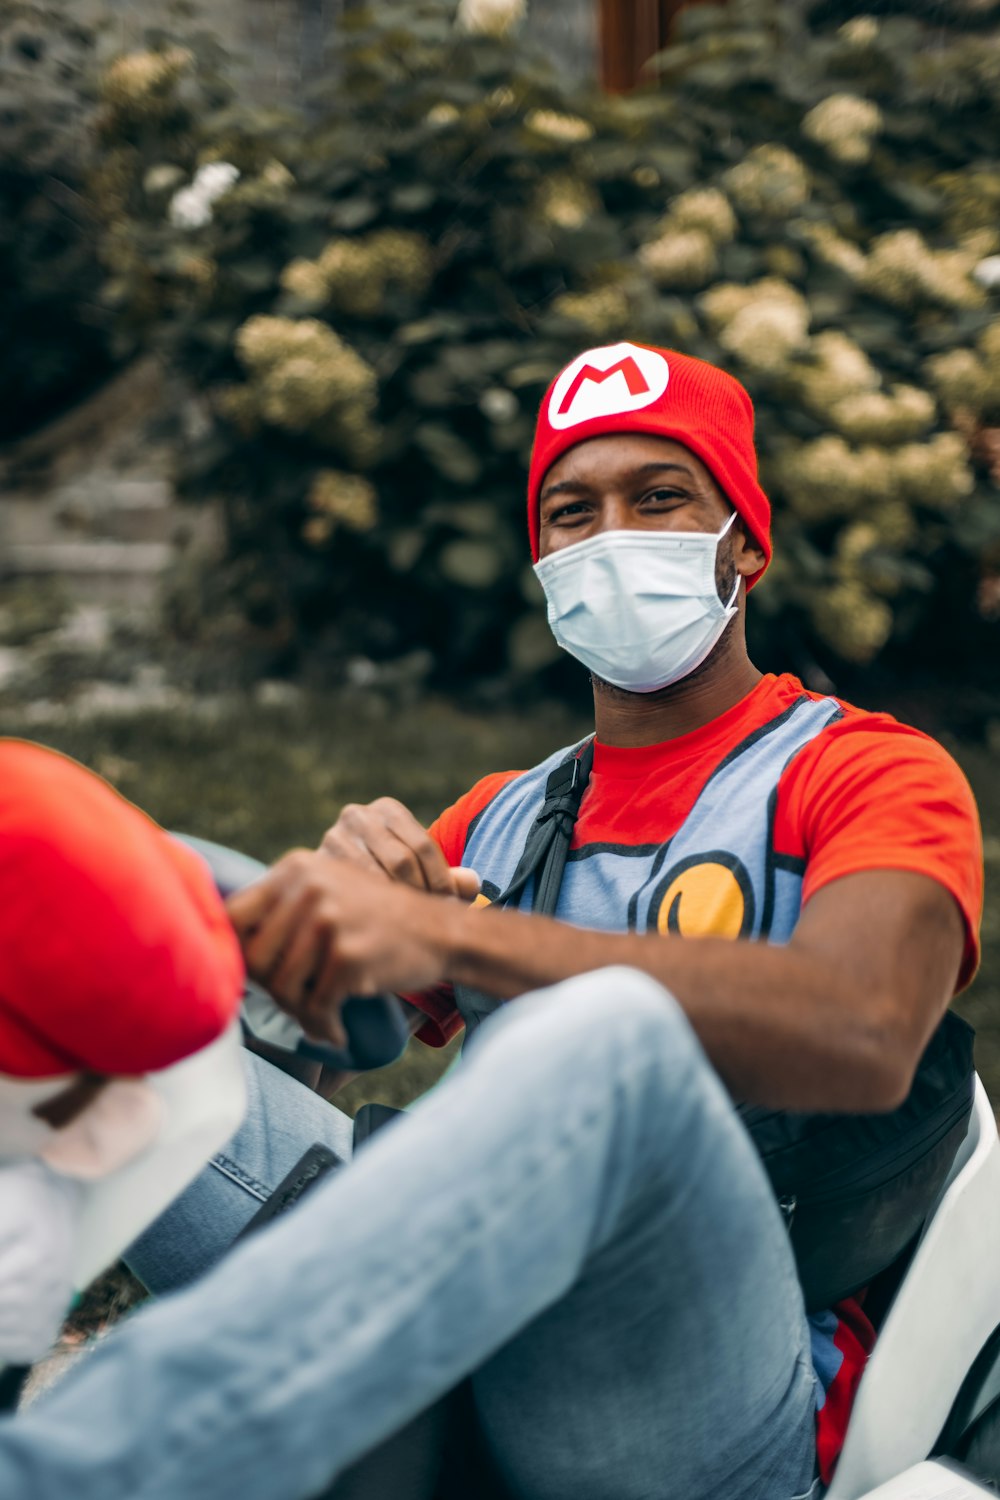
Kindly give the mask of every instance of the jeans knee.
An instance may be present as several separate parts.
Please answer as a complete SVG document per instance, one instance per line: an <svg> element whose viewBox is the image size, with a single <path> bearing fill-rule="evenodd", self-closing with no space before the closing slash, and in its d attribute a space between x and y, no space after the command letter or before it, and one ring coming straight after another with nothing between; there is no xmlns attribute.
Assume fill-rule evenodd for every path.
<svg viewBox="0 0 1000 1500"><path fill-rule="evenodd" d="M653 1059L689 1067L700 1048L685 1013L671 992L649 975L630 967L614 966L591 973L578 982L583 987L576 999L583 1002L600 1045L604 1066L616 1060L630 1070L636 1061Z"/></svg>
<svg viewBox="0 0 1000 1500"><path fill-rule="evenodd" d="M684 1012L670 992L649 975L627 966L613 966L574 977L523 997L506 1008L504 1020L511 1023L510 1042L530 1048L534 1056L543 1058L556 1078L600 1077L607 1082L617 1074L630 1074L653 1063L672 1073L678 1068L688 1075L701 1058L700 1048Z"/></svg>

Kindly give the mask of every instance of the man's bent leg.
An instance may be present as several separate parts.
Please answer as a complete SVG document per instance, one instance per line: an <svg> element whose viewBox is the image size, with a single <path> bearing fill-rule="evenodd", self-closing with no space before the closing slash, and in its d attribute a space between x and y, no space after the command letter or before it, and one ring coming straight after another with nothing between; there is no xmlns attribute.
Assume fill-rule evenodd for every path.
<svg viewBox="0 0 1000 1500"><path fill-rule="evenodd" d="M801 1300L790 1281L789 1253L758 1162L677 1006L655 982L628 970L606 970L516 1003L491 1022L461 1068L408 1116L376 1138L359 1159L190 1289L138 1314L43 1402L0 1432L0 1493L83 1500L207 1500L236 1489L244 1500L301 1500L479 1366L483 1411L494 1445L531 1500L560 1500L571 1492L565 1457L545 1465L536 1423L528 1451L516 1451L509 1426L519 1404L508 1380L523 1370L525 1329L564 1338L557 1304L580 1293L582 1311L618 1308L631 1322L609 1349L603 1319L572 1342L588 1370L598 1375L602 1341L609 1369L594 1387L595 1419L581 1411L571 1484L574 1500L726 1496L726 1500L783 1500L808 1487L811 1471L812 1392ZM696 1333L711 1354L709 1390L675 1378ZM692 1251L691 1218L700 1232L723 1237L731 1254L700 1271ZM566 1403L534 1384L525 1400L548 1402L556 1444L566 1445ZM597 1424L624 1418L628 1391L647 1417L629 1423L623 1438ZM760 1238L769 1252L744 1274L746 1244ZM688 1433L694 1427L706 1446L695 1465ZM498 1353L507 1344L514 1362L506 1377ZM613 1414L607 1396L614 1382L623 1396ZM581 1381L572 1380L570 1398L587 1400ZM733 1348L736 1337L757 1342L751 1350ZM723 1184L702 1196L720 1170Z"/></svg>
<svg viewBox="0 0 1000 1500"><path fill-rule="evenodd" d="M612 1496L615 1500L787 1500L811 1489L815 1472L815 1382L809 1332L786 1228L755 1150L679 1008L670 997L672 1074L645 1126L663 1136L625 1196L618 1197L612 1230L595 1245L582 1274L563 1297L541 1314L472 1376L480 1428L511 1494L548 1500ZM611 1035L620 997L605 987L603 1033ZM607 1192L626 1193L621 1178Z"/></svg>

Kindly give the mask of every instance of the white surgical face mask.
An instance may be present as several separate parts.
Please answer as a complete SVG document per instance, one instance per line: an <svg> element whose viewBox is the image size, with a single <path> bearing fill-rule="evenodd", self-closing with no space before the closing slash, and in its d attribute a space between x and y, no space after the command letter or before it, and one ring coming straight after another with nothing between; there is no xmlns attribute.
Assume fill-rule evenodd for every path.
<svg viewBox="0 0 1000 1500"><path fill-rule="evenodd" d="M720 600L715 580L718 546L736 518L733 513L720 533L653 531L609 531L565 547L534 565L547 599L549 623L558 644L606 682L633 692L652 692L681 680L703 663L715 647L730 619L737 613L738 577L728 604Z"/></svg>

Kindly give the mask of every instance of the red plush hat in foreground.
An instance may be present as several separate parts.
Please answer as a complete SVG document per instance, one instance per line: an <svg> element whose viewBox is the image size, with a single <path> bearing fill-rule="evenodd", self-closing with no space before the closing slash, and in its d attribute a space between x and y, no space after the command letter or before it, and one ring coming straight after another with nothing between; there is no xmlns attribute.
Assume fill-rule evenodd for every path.
<svg viewBox="0 0 1000 1500"><path fill-rule="evenodd" d="M242 990L243 966L235 936L207 870L197 858L94 775L59 754L23 742L0 739L0 1074L27 1079L84 1071L121 1076L163 1069L209 1043L235 1016Z"/></svg>
<svg viewBox="0 0 1000 1500"><path fill-rule="evenodd" d="M533 561L539 556L539 495L545 475L558 458L571 447L595 437L634 432L669 438L686 445L706 466L765 554L765 565L746 581L749 589L762 574L771 558L770 502L758 483L753 404L748 393L738 381L717 367L678 352L623 342L586 351L577 357L553 381L540 408L530 466L528 492L528 519Z"/></svg>

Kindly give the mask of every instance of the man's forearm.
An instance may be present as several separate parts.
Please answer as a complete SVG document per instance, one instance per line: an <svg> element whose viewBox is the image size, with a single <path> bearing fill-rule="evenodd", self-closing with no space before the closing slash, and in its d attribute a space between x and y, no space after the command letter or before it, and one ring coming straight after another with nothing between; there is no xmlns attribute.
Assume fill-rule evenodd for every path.
<svg viewBox="0 0 1000 1500"><path fill-rule="evenodd" d="M630 965L656 978L676 996L714 1065L738 1097L787 1108L889 1110L905 1096L920 1055L955 989L967 937L960 907L947 888L923 874L892 869L863 871L830 881L809 898L787 947L765 942L591 931L539 916L469 907L458 900L415 890L312 850L288 853L264 878L228 899L228 911L243 944L249 971L310 1034L344 1044L340 1008L350 995L417 992L449 980L507 999L579 974L617 965ZM614 995L608 994L608 1025L614 1025Z"/></svg>
<svg viewBox="0 0 1000 1500"><path fill-rule="evenodd" d="M887 1034L875 995L859 996L848 975L837 977L829 964L788 947L713 938L692 939L654 934L610 934L514 912L469 909L454 913L446 941L449 978L505 999L605 966L623 964L645 971L668 988L683 1008L708 1055L736 1097L778 1108L868 1110L892 1107L906 1079L900 1068L898 1037ZM608 993L608 1026L614 1025L614 994Z"/></svg>

